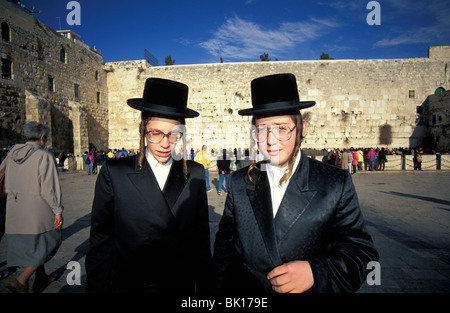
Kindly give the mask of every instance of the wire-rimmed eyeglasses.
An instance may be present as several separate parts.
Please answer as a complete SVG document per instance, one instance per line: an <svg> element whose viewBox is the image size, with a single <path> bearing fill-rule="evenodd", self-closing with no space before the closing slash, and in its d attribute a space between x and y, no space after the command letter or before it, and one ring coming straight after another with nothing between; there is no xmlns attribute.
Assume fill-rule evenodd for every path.
<svg viewBox="0 0 450 313"><path fill-rule="evenodd" d="M146 138L149 142L153 143L157 143L161 142L166 136L168 138L169 142L173 144L181 139L183 135L183 133L179 131L172 131L168 133L167 134L161 131L157 130L150 130L145 133Z"/></svg>
<svg viewBox="0 0 450 313"><path fill-rule="evenodd" d="M257 126L254 131L254 138L255 138L257 142L263 142L267 140L269 131L274 137L280 141L288 141L292 136L292 131L296 128L295 124L292 129L287 126L283 125L278 125L280 126L273 126L269 128L265 126Z"/></svg>

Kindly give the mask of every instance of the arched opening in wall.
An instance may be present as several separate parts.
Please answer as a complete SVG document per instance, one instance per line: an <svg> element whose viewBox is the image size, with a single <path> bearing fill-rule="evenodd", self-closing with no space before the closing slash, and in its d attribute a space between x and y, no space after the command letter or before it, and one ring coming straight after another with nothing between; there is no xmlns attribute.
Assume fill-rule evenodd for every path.
<svg viewBox="0 0 450 313"><path fill-rule="evenodd" d="M435 90L434 94L436 94L446 91L445 88L441 87L439 87Z"/></svg>
<svg viewBox="0 0 450 313"><path fill-rule="evenodd" d="M67 60L66 52L64 48L62 47L61 46L60 53L60 61L65 64L66 64Z"/></svg>
<svg viewBox="0 0 450 313"><path fill-rule="evenodd" d="M89 152L98 152L99 150L93 143L89 143Z"/></svg>
<svg viewBox="0 0 450 313"><path fill-rule="evenodd" d="M1 25L1 36L4 41L8 42L12 41L11 40L10 28L7 22L2 22Z"/></svg>
<svg viewBox="0 0 450 313"><path fill-rule="evenodd" d="M66 114L65 114L53 104L51 111L51 129L53 149L58 153L62 153L66 154L69 153L74 154L74 138L73 123Z"/></svg>
<svg viewBox="0 0 450 313"><path fill-rule="evenodd" d="M88 113L87 116L87 125L89 136L89 151L98 151L102 150L107 151L108 147L108 142L109 136L107 128L101 122L101 121L96 119L92 114Z"/></svg>
<svg viewBox="0 0 450 313"><path fill-rule="evenodd" d="M4 78L9 79L13 79L13 62L11 58L1 58L1 77Z"/></svg>

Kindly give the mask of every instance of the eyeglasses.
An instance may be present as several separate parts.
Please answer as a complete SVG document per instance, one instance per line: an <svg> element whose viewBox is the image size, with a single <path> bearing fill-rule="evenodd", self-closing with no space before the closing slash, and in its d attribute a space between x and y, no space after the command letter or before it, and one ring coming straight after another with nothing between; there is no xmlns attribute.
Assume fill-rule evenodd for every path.
<svg viewBox="0 0 450 313"><path fill-rule="evenodd" d="M268 134L270 132L280 141L288 141L292 136L292 131L297 127L295 126L291 129L287 126L281 125L279 126L273 126L269 129L265 126L257 126L256 129L256 134L255 138L257 142L263 142L267 140Z"/></svg>
<svg viewBox="0 0 450 313"><path fill-rule="evenodd" d="M150 130L145 133L145 135L148 141L152 143L157 143L161 142L166 136L168 138L169 142L173 144L182 138L183 133L179 131L173 131L166 134L161 131L157 130Z"/></svg>

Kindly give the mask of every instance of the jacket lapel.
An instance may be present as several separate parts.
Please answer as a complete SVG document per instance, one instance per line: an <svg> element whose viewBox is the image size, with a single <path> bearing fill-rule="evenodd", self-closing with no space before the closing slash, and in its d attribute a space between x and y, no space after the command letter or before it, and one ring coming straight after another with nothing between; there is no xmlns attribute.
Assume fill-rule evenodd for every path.
<svg viewBox="0 0 450 313"><path fill-rule="evenodd" d="M136 157L135 171L127 174L130 180L138 191L139 191L149 205L152 205L160 207L163 206L168 206L161 192L157 181L155 176L148 163L145 158L141 170L139 170L137 165L139 157Z"/></svg>
<svg viewBox="0 0 450 313"><path fill-rule="evenodd" d="M144 160L143 165L141 170L138 169L137 164L138 156L136 162L135 172L127 174L129 178L145 199L147 203L160 206L166 206L175 218L180 208L176 203L180 195L187 183L187 179L185 179L183 172L183 165L182 161L173 161L166 183L162 191L160 191L160 188L155 176L147 160Z"/></svg>
<svg viewBox="0 0 450 313"><path fill-rule="evenodd" d="M268 180L266 171L259 171L256 184L254 189L247 189L247 194L251 203L254 215L257 221L261 235L262 235L266 248L274 267L282 264L277 248L273 219L273 214L269 181Z"/></svg>
<svg viewBox="0 0 450 313"><path fill-rule="evenodd" d="M171 209L174 216L177 216L177 208L178 208L175 204L187 183L187 178L184 177L183 168L183 161L178 161L174 160L167 179L162 192L170 209Z"/></svg>
<svg viewBox="0 0 450 313"><path fill-rule="evenodd" d="M277 241L280 242L292 226L297 222L300 217L309 206L311 201L315 195L317 191L309 189L309 160L306 155L302 153L300 162L296 170L291 178L274 220L276 236Z"/></svg>
<svg viewBox="0 0 450 313"><path fill-rule="evenodd" d="M169 218L175 218L180 228L184 221L178 211L184 206L176 205L180 195L187 183L187 179L185 179L183 171L183 165L182 161L173 161L168 177L163 190L161 191L155 175L147 161L145 159L141 170L138 169L137 164L138 157L137 156L136 161L135 171L127 175L136 188L142 195L148 205L158 209L158 210L164 217L167 213Z"/></svg>

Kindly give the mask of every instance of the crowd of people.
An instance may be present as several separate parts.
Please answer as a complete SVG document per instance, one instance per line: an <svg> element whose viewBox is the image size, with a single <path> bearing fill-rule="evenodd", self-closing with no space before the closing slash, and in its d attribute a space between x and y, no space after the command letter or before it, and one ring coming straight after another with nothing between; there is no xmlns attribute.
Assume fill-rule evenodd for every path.
<svg viewBox="0 0 450 313"><path fill-rule="evenodd" d="M383 148L355 148L335 149L329 149L323 158L322 161L349 171L351 175L361 171L384 171L387 160L386 155L413 155L414 170L422 170L422 156L424 152L422 147L412 148L406 148L392 149L381 147Z"/></svg>
<svg viewBox="0 0 450 313"><path fill-rule="evenodd" d="M327 149L322 159L322 161L348 171L351 175L361 171L384 171L387 160L386 155L413 155L414 170L421 170L423 150L421 147L415 148L399 148L395 149L385 148L351 148L336 149ZM222 195L222 189L227 193L230 175L233 171L249 166L254 162L262 161L264 157L258 150L251 157L248 147L244 151L240 148L218 150L213 148L207 151L207 146L203 145L202 150L198 150L191 149L188 157L191 161L195 161L202 164L205 168L206 176L207 191L210 192L211 188L209 180L209 170L214 167L214 162L220 179L217 194ZM136 155L134 149L127 150L123 147L121 150L117 149L110 149L106 152L102 150L98 152L85 152L83 155L83 161L86 165L87 175L98 174L104 162L108 159L113 159Z"/></svg>
<svg viewBox="0 0 450 313"><path fill-rule="evenodd" d="M123 148L121 150L115 149L114 150L110 149L106 152L104 150L87 152L86 150L83 155L83 162L86 166L86 170L88 175L98 174L102 166L107 159L112 159L119 158L136 155L136 153L133 148L128 151Z"/></svg>
<svg viewBox="0 0 450 313"><path fill-rule="evenodd" d="M352 175L360 171L384 171L387 160L386 155L413 155L414 170L422 170L422 156L424 153L423 148L419 147L415 148L397 148L393 149L389 148L353 148L337 148L320 151L316 153L322 155L322 161L349 171ZM213 148L208 151L203 151L191 149L188 157L189 159L203 164L206 170L213 166L211 162L216 162L219 175L225 175L224 182L228 179L230 174L235 170L251 165L253 161L258 162L263 160L264 156L257 149L254 155L250 156L249 149L245 148L243 152L241 148L217 150ZM113 159L136 155L134 149L123 149L112 149L96 151L85 151L82 157L88 175L98 174L102 166L107 159ZM64 167L64 162L74 154L55 153L55 155L58 166ZM225 174L223 167L227 167L228 160L230 169ZM222 164L220 170L218 164ZM437 154L433 150L432 154ZM222 158L225 162L221 162Z"/></svg>
<svg viewBox="0 0 450 313"><path fill-rule="evenodd" d="M415 148L401 148L395 149L383 148L353 148L336 149L328 149L323 155L322 161L348 171L351 175L361 171L384 171L387 160L386 155L413 155L414 170L421 170L423 150L421 147ZM207 152L204 144L202 151L191 149L189 157L192 161L196 161L200 163L204 166L206 171L213 167L214 162L216 162L219 178L218 194L222 195L223 182L225 182L225 192L227 191L230 174L235 170L249 166L254 162L262 161L264 157L258 150L254 156L250 157L249 149L245 149L243 154L241 148L225 149L218 151L213 148ZM207 191L211 191L209 183L209 177L207 177Z"/></svg>
<svg viewBox="0 0 450 313"><path fill-rule="evenodd" d="M330 164L341 168L345 170L348 170L350 174L354 174L359 171L366 170L370 171L381 170L381 171L385 169L386 155L392 153L383 147L384 148L378 149L380 148L375 149L371 148L366 149L358 148L359 149L352 148L336 149L330 150L328 154L324 157L324 161Z"/></svg>

